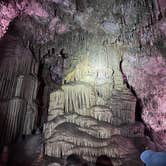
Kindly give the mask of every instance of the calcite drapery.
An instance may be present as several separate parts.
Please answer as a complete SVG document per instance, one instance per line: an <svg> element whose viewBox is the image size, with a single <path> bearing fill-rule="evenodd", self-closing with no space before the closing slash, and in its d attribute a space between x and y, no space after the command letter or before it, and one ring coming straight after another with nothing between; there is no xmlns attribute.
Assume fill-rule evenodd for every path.
<svg viewBox="0 0 166 166"><path fill-rule="evenodd" d="M35 128L38 108L37 109L36 101L38 89L39 82L37 78L38 68L39 66L32 56L29 50L25 48L20 44L18 39L17 41L13 36L9 36L9 40L13 41L13 45L5 46L8 47L4 51L6 56L3 59L0 66L0 105L0 116L1 120L0 125L0 146L5 144L9 144L14 141L15 141L17 137L23 134L30 134L33 129ZM12 46L13 54L9 54ZM24 53L24 56L21 55Z"/></svg>
<svg viewBox="0 0 166 166"><path fill-rule="evenodd" d="M16 97L6 102L5 101L2 105L5 107L1 107L1 116L0 122L1 120L0 129L0 140L1 144L7 144L15 140L17 136L19 136L20 131L22 131L22 127L24 124L24 119L26 104L24 100Z"/></svg>
<svg viewBox="0 0 166 166"><path fill-rule="evenodd" d="M121 58L121 54L117 46L111 47L103 47L101 42L98 36L88 40L89 36L86 36L85 42L83 45L83 53L88 48L87 54L81 54L79 59L75 65L72 61L70 62L72 67L68 69L64 75L63 83L61 87L50 94L50 100L47 121L44 126L45 148L45 155L60 158L64 158L72 153L80 155L89 161L94 162L98 156L104 154L116 159L114 163L119 166L125 159L128 155L128 159L134 157L139 153L133 141L136 138L144 138L144 125L135 121L135 116L136 98L124 82L120 64ZM79 37L76 37L76 39L80 40ZM111 53L107 53L108 49ZM89 46L86 45L89 41Z"/></svg>
<svg viewBox="0 0 166 166"><path fill-rule="evenodd" d="M18 80L16 86L15 85L16 90L13 97L11 99L4 102L0 102L2 103L2 107L0 109L0 114L2 119L1 121L0 130L2 131L1 136L2 144L7 144L15 140L19 135L24 134L26 135L31 133L35 126L37 115L37 111L38 109L36 104L35 101L37 93L38 81L34 76L28 75L26 76L22 75L18 77ZM5 131L4 128L8 128Z"/></svg>
<svg viewBox="0 0 166 166"><path fill-rule="evenodd" d="M89 84L85 83L74 83L76 84L64 85L59 90L55 91L50 94L50 101L48 115L48 122L44 125L45 148L45 155L55 157L61 157L63 158L70 154L75 153L82 156L89 161L95 161L96 157L103 154L110 156L119 160L114 161L117 166L120 161L122 162L126 156L135 156L139 153L132 140L133 137L144 137L144 126L140 123L135 123L135 112L136 100L130 91L130 90L124 87L123 90L113 90L110 96L110 100L105 106L105 101L103 105L97 105L98 95L99 95L94 87ZM101 98L104 102L104 98Z"/></svg>

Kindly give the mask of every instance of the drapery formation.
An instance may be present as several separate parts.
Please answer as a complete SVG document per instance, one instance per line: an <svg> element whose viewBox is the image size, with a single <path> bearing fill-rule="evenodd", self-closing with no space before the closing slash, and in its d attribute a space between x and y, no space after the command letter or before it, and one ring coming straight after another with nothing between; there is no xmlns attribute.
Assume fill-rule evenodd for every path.
<svg viewBox="0 0 166 166"><path fill-rule="evenodd" d="M36 100L38 88L38 78L37 80L38 65L35 61L31 55L19 56L19 52L16 56L6 57L1 61L0 68L0 100L1 98L0 105L0 145L8 144L16 140L17 137L24 134L25 135L30 134L36 125L38 108L37 107Z"/></svg>
<svg viewBox="0 0 166 166"><path fill-rule="evenodd" d="M122 83L120 84L124 86L119 89L114 88L112 83L108 87L104 84L98 85L98 87L89 83L76 81L75 83L71 82L67 84L62 85L60 89L56 90L50 94L50 100L48 114L48 122L44 126L45 148L45 155L53 157L64 158L69 155L73 153L83 156L87 160L92 162L96 160L96 157L104 154L116 159L113 162L117 165L124 162L125 159L128 155L131 158L135 158L139 153L134 143L133 138L144 137L144 127L141 123L135 122L135 115L136 99L129 89ZM108 89L108 93L106 90Z"/></svg>

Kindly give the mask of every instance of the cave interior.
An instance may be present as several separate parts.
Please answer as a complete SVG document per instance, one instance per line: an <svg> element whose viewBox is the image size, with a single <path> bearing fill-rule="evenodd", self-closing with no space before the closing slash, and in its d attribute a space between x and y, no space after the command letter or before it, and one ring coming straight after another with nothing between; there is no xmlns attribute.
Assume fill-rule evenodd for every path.
<svg viewBox="0 0 166 166"><path fill-rule="evenodd" d="M144 166L140 159L140 154L146 149L157 151L166 151L166 145L166 0L160 0L1 0L0 5L0 165L19 166L63 166L68 155L76 154L93 166L98 156L105 155L111 158L114 166Z"/></svg>

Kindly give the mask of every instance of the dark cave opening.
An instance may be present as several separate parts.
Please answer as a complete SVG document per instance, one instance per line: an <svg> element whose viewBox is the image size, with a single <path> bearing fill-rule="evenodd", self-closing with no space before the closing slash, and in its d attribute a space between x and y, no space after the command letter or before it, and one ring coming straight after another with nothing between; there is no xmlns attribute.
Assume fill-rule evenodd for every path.
<svg viewBox="0 0 166 166"><path fill-rule="evenodd" d="M37 99L38 103L38 118L37 125L42 131L43 127L43 120L44 112L45 110L43 101L44 89L46 85L42 76L44 64L42 63L39 64L38 78L40 83L38 91Z"/></svg>
<svg viewBox="0 0 166 166"><path fill-rule="evenodd" d="M142 117L142 110L143 112L142 104L140 99L137 99L135 113L136 121L138 121L143 122Z"/></svg>
<svg viewBox="0 0 166 166"><path fill-rule="evenodd" d="M120 70L122 75L123 81L124 83L127 87L132 93L136 98L136 102L135 113L135 120L141 122L143 122L142 117L143 108L141 99L139 99L137 95L135 90L134 89L129 83L125 74L123 71L122 62L123 64L123 58L121 58L119 65Z"/></svg>

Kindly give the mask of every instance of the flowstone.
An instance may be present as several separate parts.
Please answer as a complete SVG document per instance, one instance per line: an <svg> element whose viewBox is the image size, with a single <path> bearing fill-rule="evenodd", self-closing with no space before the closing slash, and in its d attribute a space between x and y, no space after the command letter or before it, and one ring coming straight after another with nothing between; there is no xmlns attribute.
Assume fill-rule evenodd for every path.
<svg viewBox="0 0 166 166"><path fill-rule="evenodd" d="M99 37L93 37L90 39L86 36L84 39L86 44L82 44L80 49L76 51L72 58L68 60L69 65L68 69L64 67L64 72L62 86L51 93L48 114L48 120L44 126L45 150L44 152L46 156L64 159L70 154L75 153L79 155L90 162L95 162L98 156L103 155L109 156L113 159L114 165L121 166L125 159L129 160L136 157L140 153L135 144L135 138L144 138L144 125L135 121L135 116L136 98L131 91L131 89L126 88L126 84L121 66L122 57L121 52L118 46L113 46L110 48L103 43ZM78 37L71 37L77 41ZM70 50L74 49L71 45Z"/></svg>
<svg viewBox="0 0 166 166"><path fill-rule="evenodd" d="M144 127L141 123L135 122L135 114L136 98L132 94L128 88L115 89L111 92L106 92L104 96L103 93L98 93L98 89L91 85L86 83L73 83L71 84L62 85L61 89L55 91L50 94L50 101L48 113L48 122L44 126L45 148L45 155L52 157L65 159L69 155L74 153L79 155L90 162L95 162L96 158L101 155L105 155L109 156L113 159L114 165L120 166L126 159L130 159L138 156L139 152L134 143L133 138L144 137ZM108 101L108 95L110 93L110 98ZM100 89L105 89L105 87L100 87Z"/></svg>

